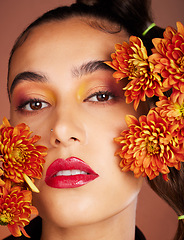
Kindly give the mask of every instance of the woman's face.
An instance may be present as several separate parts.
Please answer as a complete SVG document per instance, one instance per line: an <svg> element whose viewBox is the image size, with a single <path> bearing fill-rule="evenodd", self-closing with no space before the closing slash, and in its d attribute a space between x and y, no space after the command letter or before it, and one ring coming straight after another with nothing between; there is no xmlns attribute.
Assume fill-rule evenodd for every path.
<svg viewBox="0 0 184 240"><path fill-rule="evenodd" d="M10 71L9 87L11 87L11 124L15 125L24 122L29 125L33 133L41 136L40 144L48 147L48 153L44 167L43 179L34 181L41 193L34 195L34 202L43 218L60 226L68 226L88 224L108 219L112 217L130 213L142 184L142 179L135 179L132 173L122 173L119 164L120 158L114 155L118 147L114 142L113 138L119 136L120 132L127 128L124 119L127 114L139 115L141 113L134 111L132 105L126 105L122 90L124 82L117 84L112 76L113 71L102 62L110 59L110 55L114 50L114 44L123 42L128 39L125 33L109 34L91 27L76 17L65 21L54 23L47 23L32 30L25 42L16 51L12 59ZM83 170L80 177L58 176L64 174L70 174L75 169ZM57 173L57 177L53 177L53 173ZM90 173L89 167L93 170ZM70 170L62 172L60 170Z"/></svg>

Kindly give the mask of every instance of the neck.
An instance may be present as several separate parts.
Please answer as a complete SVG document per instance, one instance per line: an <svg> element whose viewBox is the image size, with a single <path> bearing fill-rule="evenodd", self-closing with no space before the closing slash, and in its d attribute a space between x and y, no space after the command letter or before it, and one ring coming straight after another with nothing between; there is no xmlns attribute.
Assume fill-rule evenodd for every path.
<svg viewBox="0 0 184 240"><path fill-rule="evenodd" d="M120 240L135 240L135 231L136 199L128 207L122 211L113 216L111 216L106 219L93 223L85 225L63 227L58 225L58 226L54 225L46 220L43 220L42 231L42 235L41 240L60 240L58 239L67 240L79 240L77 239L86 240L115 240L113 239Z"/></svg>

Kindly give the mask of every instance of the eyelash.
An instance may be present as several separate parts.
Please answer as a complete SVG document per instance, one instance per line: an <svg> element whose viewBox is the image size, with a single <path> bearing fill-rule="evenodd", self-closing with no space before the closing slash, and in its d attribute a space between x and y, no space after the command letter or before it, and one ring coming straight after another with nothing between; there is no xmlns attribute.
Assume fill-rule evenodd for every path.
<svg viewBox="0 0 184 240"><path fill-rule="evenodd" d="M18 111L25 111L29 112L34 111L41 110L49 106L49 103L46 102L40 99L39 99L33 98L35 99L30 99L20 104L17 108ZM37 109L36 110L36 105L35 105L35 109L31 109L31 104L36 104L37 103L41 104L41 108ZM30 109L31 110L27 110L26 107L27 105ZM43 107L44 103L46 106Z"/></svg>
<svg viewBox="0 0 184 240"><path fill-rule="evenodd" d="M114 93L107 91L100 91L96 92L87 97L84 101L85 102L89 101L87 102L99 103L99 102L103 104L105 102L113 101L114 100L118 98L119 97L114 94ZM96 98L101 96L104 95L105 95L104 98L105 96L108 97L108 99L102 99L102 101L98 100L98 99L95 101L89 100L93 98L93 97L97 97ZM109 98L110 96L111 98L110 100Z"/></svg>

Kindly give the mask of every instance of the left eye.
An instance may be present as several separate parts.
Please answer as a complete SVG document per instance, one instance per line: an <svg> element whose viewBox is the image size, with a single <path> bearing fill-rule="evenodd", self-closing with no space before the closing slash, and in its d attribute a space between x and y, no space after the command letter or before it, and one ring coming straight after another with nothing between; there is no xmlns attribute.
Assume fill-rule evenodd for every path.
<svg viewBox="0 0 184 240"><path fill-rule="evenodd" d="M44 102L38 101L31 101L29 104L25 105L24 109L31 111L32 110L39 110L43 108L47 107L48 104Z"/></svg>
<svg viewBox="0 0 184 240"><path fill-rule="evenodd" d="M111 100L116 97L110 92L98 92L96 93L95 93L91 95L86 99L85 100L85 101L96 102L103 102Z"/></svg>
<svg viewBox="0 0 184 240"><path fill-rule="evenodd" d="M27 101L19 106L18 105L18 110L34 111L39 110L40 110L49 106L49 104L43 101L34 99L35 100L31 100Z"/></svg>

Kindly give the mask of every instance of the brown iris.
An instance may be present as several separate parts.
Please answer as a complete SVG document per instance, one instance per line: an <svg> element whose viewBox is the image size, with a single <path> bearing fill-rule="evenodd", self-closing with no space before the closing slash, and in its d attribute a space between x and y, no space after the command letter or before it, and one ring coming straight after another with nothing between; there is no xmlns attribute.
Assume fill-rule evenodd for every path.
<svg viewBox="0 0 184 240"><path fill-rule="evenodd" d="M105 93L102 93L97 95L97 100L100 101L105 101L109 100L109 95Z"/></svg>
<svg viewBox="0 0 184 240"><path fill-rule="evenodd" d="M38 101L34 101L30 102L30 108L33 110L38 110L42 108L42 103Z"/></svg>

